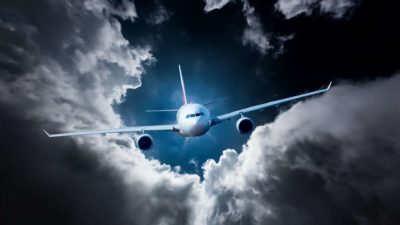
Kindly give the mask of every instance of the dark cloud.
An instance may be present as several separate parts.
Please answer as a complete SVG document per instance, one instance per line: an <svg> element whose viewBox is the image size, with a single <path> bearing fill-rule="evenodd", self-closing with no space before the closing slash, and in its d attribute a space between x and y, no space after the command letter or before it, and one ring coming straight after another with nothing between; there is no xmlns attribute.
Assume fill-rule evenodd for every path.
<svg viewBox="0 0 400 225"><path fill-rule="evenodd" d="M121 210L126 203L125 199L126 193L120 180L109 166L104 166L95 153L88 151L83 151L71 140L56 143L50 142L36 130L42 125L28 120L23 120L15 114L11 115L2 111L1 116L1 125L8 128L6 133L2 133L1 145L3 157L1 157L0 166L2 184L0 188L2 216L0 220L1 224L83 224L89 222L93 222L97 224L107 224L111 223L124 224L129 218L128 213Z"/></svg>
<svg viewBox="0 0 400 225"><path fill-rule="evenodd" d="M112 105L120 100L128 88L139 87L144 64L155 62L148 45L131 46L121 33L121 23L112 16L131 20L136 16L133 3L126 1L115 2L107 1L74 1L60 2L43 0L30 3L19 1L8 1L1 4L1 31L0 42L3 49L1 60L0 97L1 114L0 123L2 128L1 137L2 154L0 171L2 183L0 190L2 215L0 219L1 224L89 224L186 224L192 216L190 203L194 198L192 186L199 183L198 176L178 175L167 165L161 165L157 160L147 160L134 146L130 136L93 137L72 139L49 139L42 133L41 129L60 130L123 126L120 117L114 111Z"/></svg>
<svg viewBox="0 0 400 225"><path fill-rule="evenodd" d="M92 150L93 144L82 146L71 140L53 141L45 137L37 129L44 124L21 119L19 114L10 114L2 111L0 123L3 127L7 127L7 133L2 133L1 143L3 156L0 160L0 175L3 183L0 188L2 217L0 219L1 224L85 224L89 223L104 224L187 224L191 215L190 199L194 199L191 183L197 184L196 179L183 179L170 174L168 167L160 167L155 171L157 162L153 162L153 166L148 162L136 159L139 155L129 154L126 165L122 167L120 160L116 159L116 155L109 155L108 151L113 149L106 143L102 144L102 150L100 154ZM118 148L113 151L128 151L126 148ZM136 165L142 162L148 166ZM137 173L143 174L138 177ZM113 159L103 159L109 157Z"/></svg>
<svg viewBox="0 0 400 225"><path fill-rule="evenodd" d="M0 69L0 115L2 156L0 160L0 207L2 224L89 224L268 224L399 224L399 219L399 139L399 76L358 84L343 83L335 86L327 94L296 104L280 114L277 120L257 128L242 151L225 150L219 160L209 160L203 165L204 181L196 175L178 173L179 169L161 163L155 159L148 159L134 147L132 138L126 135L94 136L59 139L49 139L40 132L43 127L53 130L71 130L122 126L121 115L114 113L114 107L126 93L127 89L139 87L145 64L154 63L151 47L144 43L136 46L121 34L123 20L134 21L137 17L135 5L129 1L108 1L96 0L59 2L43 0L33 3L14 1L1 3L0 18ZM250 4L247 9L238 13L248 12L248 18L258 18ZM223 56L239 54L224 46ZM238 81L236 89L242 88L250 78ZM230 76L219 81L225 85ZM229 1L219 1L220 8ZM153 89L155 96L164 93ZM242 25L255 24L245 20ZM218 34L218 25L212 29ZM191 162L196 166L198 157ZM285 38L276 38L284 43ZM246 103L250 98L242 98ZM208 38L204 35L196 38Z"/></svg>

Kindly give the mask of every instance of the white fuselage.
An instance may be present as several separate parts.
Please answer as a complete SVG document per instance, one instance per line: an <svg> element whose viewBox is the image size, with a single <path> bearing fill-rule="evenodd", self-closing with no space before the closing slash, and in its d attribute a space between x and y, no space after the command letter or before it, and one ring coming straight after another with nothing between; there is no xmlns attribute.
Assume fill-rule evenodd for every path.
<svg viewBox="0 0 400 225"><path fill-rule="evenodd" d="M203 106L199 104L185 104L178 109L177 116L177 121L179 128L179 133L183 136L188 137L199 136L205 134L209 130L210 126L210 113L208 109Z"/></svg>

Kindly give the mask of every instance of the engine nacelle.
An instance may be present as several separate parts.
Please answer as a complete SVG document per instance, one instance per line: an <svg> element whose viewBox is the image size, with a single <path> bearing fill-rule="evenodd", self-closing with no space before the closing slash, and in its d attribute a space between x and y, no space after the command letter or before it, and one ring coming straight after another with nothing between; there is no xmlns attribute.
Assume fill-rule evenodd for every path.
<svg viewBox="0 0 400 225"><path fill-rule="evenodd" d="M236 121L236 127L238 131L240 134L244 134L248 133L252 131L254 127L254 123L253 122L250 118L246 117L242 117Z"/></svg>
<svg viewBox="0 0 400 225"><path fill-rule="evenodd" d="M148 134L142 134L136 138L136 146L141 150L145 151L150 150L153 146L153 138Z"/></svg>

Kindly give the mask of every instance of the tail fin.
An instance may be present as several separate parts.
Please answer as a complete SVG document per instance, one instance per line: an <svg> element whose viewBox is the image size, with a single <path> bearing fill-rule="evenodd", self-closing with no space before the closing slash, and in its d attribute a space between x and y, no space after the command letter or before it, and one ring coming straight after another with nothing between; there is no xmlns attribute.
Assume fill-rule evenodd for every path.
<svg viewBox="0 0 400 225"><path fill-rule="evenodd" d="M181 85L182 89L183 100L184 104L188 104L187 101L185 87L183 78L181 69L180 65L178 65L180 76Z"/></svg>

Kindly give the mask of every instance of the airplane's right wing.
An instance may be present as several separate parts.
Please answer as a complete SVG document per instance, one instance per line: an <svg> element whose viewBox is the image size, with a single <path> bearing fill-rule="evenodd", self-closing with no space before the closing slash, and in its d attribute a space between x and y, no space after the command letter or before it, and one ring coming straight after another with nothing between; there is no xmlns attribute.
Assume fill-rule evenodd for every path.
<svg viewBox="0 0 400 225"><path fill-rule="evenodd" d="M135 132L156 131L179 131L178 125L174 124L170 124L172 125L162 125L142 126L128 127L111 129L91 130L72 132L55 134L51 134L49 133L45 130L43 130L48 137L60 137L71 136L86 135L97 134L118 133L130 133Z"/></svg>
<svg viewBox="0 0 400 225"><path fill-rule="evenodd" d="M282 99L265 103L245 108L238 110L225 114L217 116L216 117L212 119L211 124L214 125L230 119L234 117L236 117L246 113L264 109L265 108L273 106L295 100L322 93L328 91L330 88L332 83L331 81L327 88L295 96Z"/></svg>

